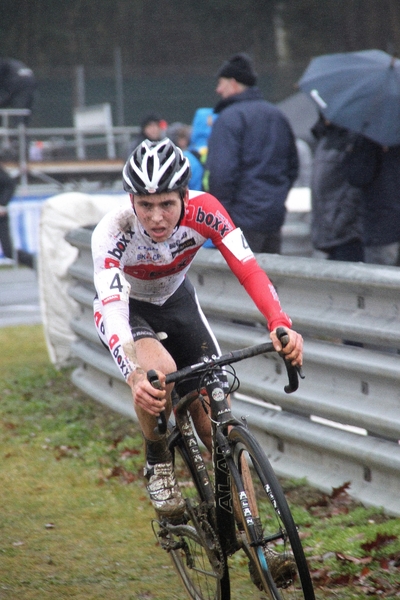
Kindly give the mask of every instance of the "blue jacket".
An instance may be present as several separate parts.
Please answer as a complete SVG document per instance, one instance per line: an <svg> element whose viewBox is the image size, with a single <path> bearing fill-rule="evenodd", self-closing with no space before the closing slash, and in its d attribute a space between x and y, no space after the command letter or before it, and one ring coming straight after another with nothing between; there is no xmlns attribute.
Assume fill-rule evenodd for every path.
<svg viewBox="0 0 400 600"><path fill-rule="evenodd" d="M193 190L202 191L202 181L204 169L199 159L191 150L184 150L183 152L184 156L188 158L191 168L191 177L189 183L189 189Z"/></svg>
<svg viewBox="0 0 400 600"><path fill-rule="evenodd" d="M215 118L213 108L197 108L192 123L190 147L200 152L203 148L207 149L208 141L212 128L212 125Z"/></svg>
<svg viewBox="0 0 400 600"><path fill-rule="evenodd" d="M256 87L250 87L243 92L220 101L214 111L219 115L213 125L208 146L207 169L209 173L209 192L218 198L228 211L237 226L261 232L277 232L283 224L285 216L285 202L289 191L298 174L298 159L294 136L287 119L278 108L263 99L260 90Z"/></svg>

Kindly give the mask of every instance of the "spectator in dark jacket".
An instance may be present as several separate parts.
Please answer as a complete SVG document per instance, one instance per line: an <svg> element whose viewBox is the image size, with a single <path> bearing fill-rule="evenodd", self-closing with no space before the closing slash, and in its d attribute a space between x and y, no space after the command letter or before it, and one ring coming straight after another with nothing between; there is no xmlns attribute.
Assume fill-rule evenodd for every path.
<svg viewBox="0 0 400 600"><path fill-rule="evenodd" d="M317 142L315 147L311 179L312 218L311 223L311 237L314 248L325 252L330 260L351 261L364 261L364 253L361 214L361 190L349 183L346 162L347 156L356 135L326 121L322 115L312 130Z"/></svg>
<svg viewBox="0 0 400 600"><path fill-rule="evenodd" d="M32 70L19 60L7 58L0 58L0 108L32 109L37 84ZM29 115L25 117L14 117L9 123L14 126L21 122L28 124L29 119Z"/></svg>
<svg viewBox="0 0 400 600"><path fill-rule="evenodd" d="M376 150L376 160L377 168L375 177L365 191L364 222L366 253L365 262L374 264L399 265L400 231L400 203L399 199L400 187L400 146L385 148L378 146Z"/></svg>
<svg viewBox="0 0 400 600"><path fill-rule="evenodd" d="M256 252L279 253L281 246L281 230L285 217L285 202L289 191L298 174L298 159L294 136L287 119L278 108L264 100L256 84L257 76L247 55L241 52L222 65L218 75L217 92L222 98L214 110L218 117L213 124L208 146L207 170L209 174L209 192L219 198L232 217L237 226L241 228L252 250Z"/></svg>
<svg viewBox="0 0 400 600"><path fill-rule="evenodd" d="M7 58L0 58L0 108L32 109L36 87L36 80L31 69L19 60ZM7 206L12 197L16 187L16 180L12 178L5 169L0 166L0 240L4 256L11 258L13 254L12 243L9 231L9 223L8 210ZM9 119L9 126L14 127L21 123L27 125L31 115L25 116L16 116ZM18 251L18 262L33 266L33 256L23 251Z"/></svg>
<svg viewBox="0 0 400 600"><path fill-rule="evenodd" d="M0 166L0 242L4 257L11 259L13 256L13 250L10 236L9 227L8 206L7 206L13 195L16 187L16 180L12 178L7 172L7 171Z"/></svg>
<svg viewBox="0 0 400 600"><path fill-rule="evenodd" d="M13 259L14 257L12 240L10 235L9 224L8 205L14 194L17 184L17 180L9 175L7 171L0 166L0 240L3 256L9 259ZM22 264L35 269L35 259L34 255L24 250L20 249L16 251L16 256L18 264Z"/></svg>
<svg viewBox="0 0 400 600"><path fill-rule="evenodd" d="M362 195L362 213L365 250L365 263L399 266L400 232L400 203L399 199L400 181L400 146L384 147L360 135L356 140L349 158L348 165L349 181L360 188Z"/></svg>

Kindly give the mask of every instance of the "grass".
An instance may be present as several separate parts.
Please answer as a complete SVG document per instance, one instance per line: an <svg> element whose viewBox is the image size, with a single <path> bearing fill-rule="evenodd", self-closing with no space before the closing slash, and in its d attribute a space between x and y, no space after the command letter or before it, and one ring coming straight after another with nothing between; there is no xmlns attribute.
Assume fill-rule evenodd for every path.
<svg viewBox="0 0 400 600"><path fill-rule="evenodd" d="M156 552L156 541L149 527L153 512L145 492L140 473L143 462L141 438L132 422L105 409L78 391L70 383L68 371L55 371L49 363L40 326L3 329L0 334L3 367L0 383L0 450L1 454L0 469L1 496L0 515L0 599L44 600L58 598L101 599L117 593L120 600L183 597L173 571L161 552ZM171 586L172 594L160 593L154 584L154 569L161 569L163 582Z"/></svg>
<svg viewBox="0 0 400 600"><path fill-rule="evenodd" d="M134 423L91 400L71 384L69 370L56 371L49 363L41 326L4 328L0 332L1 362L0 395L0 600L59 600L63 599L98 600L118 596L119 600L182 600L186 598L167 556L158 547L150 525L154 514L147 497L141 474L143 463L142 439ZM359 600L369 598L400 598L400 519L390 518L377 509L367 508L351 501L346 485L328 496L310 488L301 481L283 481L310 562L318 600ZM255 590L247 591L247 564L236 554L230 562L234 567L234 599L261 598Z"/></svg>

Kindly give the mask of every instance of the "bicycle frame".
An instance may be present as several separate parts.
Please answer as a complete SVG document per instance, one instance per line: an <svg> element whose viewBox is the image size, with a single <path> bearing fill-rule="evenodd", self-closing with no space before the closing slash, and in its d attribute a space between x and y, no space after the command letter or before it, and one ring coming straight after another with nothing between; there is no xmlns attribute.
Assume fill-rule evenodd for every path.
<svg viewBox="0 0 400 600"><path fill-rule="evenodd" d="M212 452L215 480L213 489L210 480L188 413L189 406L199 397L198 391L192 392L183 397L174 408L176 423L176 428L169 438L170 448L183 442L190 457L191 474L207 502L212 521L218 531L224 531L224 536L220 541L224 551L228 556L238 550L231 485L231 478L233 478L240 498L243 515L249 525L253 525L251 512L246 494L242 487L240 477L234 464L230 457L230 450L225 437L230 426L242 426L238 420L233 417L228 400L221 386L221 382L215 373L211 372L205 376L203 384L210 403L210 415L212 434ZM179 431L182 437L179 441Z"/></svg>
<svg viewBox="0 0 400 600"><path fill-rule="evenodd" d="M270 600L285 598L277 589L293 583L293 573L297 574L308 599L315 599L305 558L293 519L276 478L261 448L249 431L244 419L239 420L232 415L228 392L224 391L226 380L221 377L221 367L257 355L275 351L270 342L235 351L217 357L205 358L202 362L182 369L166 376L166 383L178 382L198 374L198 389L182 397L173 406L176 424L168 437L168 443L173 456L176 448L180 451L197 490L200 502L193 504L190 497L186 498L186 517L182 520L167 519L158 523L160 530L157 534L165 550L172 552L174 562L191 598L203 598L202 592L197 593L196 574L200 574L218 581L215 598L230 598L230 579L227 558L242 548L247 556L252 583L264 590ZM195 401L202 402L210 420L213 482L206 466L190 416L190 407ZM266 526L268 518L262 522L249 463L254 467L253 472L269 500L269 504L276 519L276 528ZM284 578L279 579L279 570L271 574L270 560L274 561L273 548L267 556L266 545L282 542L287 543L293 554L283 558ZM299 370L284 361L288 372L289 384L284 388L287 393L297 390ZM209 568L202 566L201 560L190 546L193 541L201 547L207 556ZM148 377L151 382L157 377L157 372L148 372Z"/></svg>

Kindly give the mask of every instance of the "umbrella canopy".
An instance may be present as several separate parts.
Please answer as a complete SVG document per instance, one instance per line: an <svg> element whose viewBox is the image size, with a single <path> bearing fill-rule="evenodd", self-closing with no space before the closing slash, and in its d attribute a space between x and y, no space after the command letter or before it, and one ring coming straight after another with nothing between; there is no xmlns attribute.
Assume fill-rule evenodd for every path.
<svg viewBox="0 0 400 600"><path fill-rule="evenodd" d="M326 119L335 124L361 134L383 146L400 145L400 60L380 50L365 50L366 51L330 54L317 57L312 60L298 83L300 89L311 96Z"/></svg>
<svg viewBox="0 0 400 600"><path fill-rule="evenodd" d="M311 132L311 128L315 125L319 118L317 106L310 98L301 92L298 92L277 103L276 105L285 115L289 121L296 138L301 138L311 146L315 144L315 139Z"/></svg>

